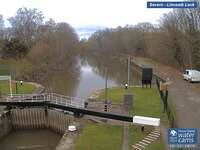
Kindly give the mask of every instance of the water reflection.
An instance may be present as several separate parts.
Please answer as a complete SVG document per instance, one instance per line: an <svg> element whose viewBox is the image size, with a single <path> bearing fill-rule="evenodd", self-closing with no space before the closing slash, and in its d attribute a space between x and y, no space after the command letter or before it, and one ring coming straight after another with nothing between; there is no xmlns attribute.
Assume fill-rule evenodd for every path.
<svg viewBox="0 0 200 150"><path fill-rule="evenodd" d="M52 72L52 73L48 75L47 79L41 82L43 84L46 86L48 90L62 94L84 98L88 97L90 94L96 90L100 89L105 88L105 70L107 70L108 83L108 87L123 85L127 82L127 68L126 61L118 59L104 59L99 57L95 57L94 56L90 57L86 57L88 58L83 60L81 57L78 64L76 65L71 66L71 69L67 69L62 71ZM131 68L130 75L130 85L136 85L140 84L140 74L132 69Z"/></svg>
<svg viewBox="0 0 200 150"><path fill-rule="evenodd" d="M76 93L76 96L80 97L84 97L85 98L92 94L95 90L101 89L105 87L105 81L104 77L99 74L97 73L99 72L95 72L95 69L90 66L91 65L85 64L81 66L81 71L80 78ZM113 87L119 85L116 82L110 79L108 81L108 87Z"/></svg>
<svg viewBox="0 0 200 150"><path fill-rule="evenodd" d="M55 71L49 70L48 73L45 74L46 78L43 80L38 81L43 85L44 85L48 93L49 92L55 92L61 94L72 96L76 96L76 92L79 81L80 75L80 66L76 61L69 66L63 66L65 67L61 70L57 70Z"/></svg>
<svg viewBox="0 0 200 150"><path fill-rule="evenodd" d="M127 78L128 74L127 73L128 71L127 66L126 59L121 59L121 57L111 57L109 58L105 56L100 57L98 56L93 55L92 57L90 56L88 56L86 60L91 67L92 67L94 72L105 78L105 73L107 69L107 73L108 79L115 81L118 85L123 85L127 82ZM130 85L139 85L141 80L141 75L131 67L130 72Z"/></svg>

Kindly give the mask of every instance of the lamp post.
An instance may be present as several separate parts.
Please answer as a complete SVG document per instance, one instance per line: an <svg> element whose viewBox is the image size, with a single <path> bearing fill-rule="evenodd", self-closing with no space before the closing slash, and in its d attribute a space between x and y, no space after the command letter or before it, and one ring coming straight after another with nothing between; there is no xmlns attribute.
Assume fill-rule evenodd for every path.
<svg viewBox="0 0 200 150"><path fill-rule="evenodd" d="M128 56L127 63L127 86L128 84L127 89L130 84L130 56Z"/></svg>
<svg viewBox="0 0 200 150"><path fill-rule="evenodd" d="M108 79L107 74L107 69L105 69L105 100L107 100L107 79L108 81L107 77Z"/></svg>
<svg viewBox="0 0 200 150"><path fill-rule="evenodd" d="M105 68L105 96L104 107L104 111L107 112L108 110L108 104L107 91L107 68Z"/></svg>

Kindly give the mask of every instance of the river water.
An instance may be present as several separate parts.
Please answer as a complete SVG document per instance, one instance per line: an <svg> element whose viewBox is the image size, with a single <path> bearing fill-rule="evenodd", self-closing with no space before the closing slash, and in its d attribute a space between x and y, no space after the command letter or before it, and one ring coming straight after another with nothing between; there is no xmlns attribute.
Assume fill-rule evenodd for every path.
<svg viewBox="0 0 200 150"><path fill-rule="evenodd" d="M58 93L82 98L86 98L90 95L96 90L105 88L105 80L107 75L107 83L108 87L123 86L127 81L127 67L126 63L118 61L113 61L113 63L107 63L106 68L100 63L92 60L88 60L83 63L77 63L80 65L73 71L63 71L52 75L48 77L49 78L42 83L46 88L50 90ZM53 150L61 137L61 136L49 130L45 129L39 130L29 130L15 131L0 141L0 150L16 150L20 149L29 150ZM140 74L137 72L131 69L130 74L130 85L136 85L140 84Z"/></svg>
<svg viewBox="0 0 200 150"><path fill-rule="evenodd" d="M95 91L99 89L104 89L105 87L106 73L107 75L107 86L109 87L124 86L127 81L128 76L127 71L127 67L126 63L118 61L114 61L114 63L109 63L109 65L105 67L101 64L97 62L92 62L86 61L83 63L78 63L78 67L76 67L76 71L69 71L59 72L59 74L53 75L43 82L42 83L46 88L50 87L50 92L52 91L61 94L82 98L86 98L90 95ZM141 80L141 76L139 73L132 69L130 69L130 82L129 80L130 85L139 85Z"/></svg>
<svg viewBox="0 0 200 150"><path fill-rule="evenodd" d="M54 132L47 129L35 129L33 130L22 130L14 131L3 139L3 140L0 141L0 150L54 150L61 137L61 135L57 134Z"/></svg>

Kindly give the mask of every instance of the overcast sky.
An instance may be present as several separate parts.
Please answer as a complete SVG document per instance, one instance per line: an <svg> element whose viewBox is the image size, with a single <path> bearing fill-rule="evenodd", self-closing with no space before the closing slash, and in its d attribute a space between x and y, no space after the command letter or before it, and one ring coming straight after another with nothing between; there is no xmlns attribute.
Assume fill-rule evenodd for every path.
<svg viewBox="0 0 200 150"><path fill-rule="evenodd" d="M127 24L132 25L136 24L140 22L150 22L155 24L159 19L162 15L162 14L170 11L170 9L147 9L146 4L147 0L1 0L0 9L0 14L3 14L4 18L5 19L12 16L16 13L17 9L21 7L36 8L42 11L47 19L52 17L57 23L62 21L67 22L74 27L78 27L91 25L111 27L123 26Z"/></svg>

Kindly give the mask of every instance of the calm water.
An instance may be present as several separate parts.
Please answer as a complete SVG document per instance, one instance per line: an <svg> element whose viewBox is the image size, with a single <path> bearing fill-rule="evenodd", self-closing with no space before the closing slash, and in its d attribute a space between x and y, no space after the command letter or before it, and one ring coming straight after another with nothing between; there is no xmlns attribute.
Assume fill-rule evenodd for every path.
<svg viewBox="0 0 200 150"><path fill-rule="evenodd" d="M61 137L61 135L55 133L49 130L45 129L37 130L39 129L36 129L32 130L22 130L14 131L2 140L0 142L0 150L54 150Z"/></svg>
<svg viewBox="0 0 200 150"><path fill-rule="evenodd" d="M99 73L94 72L93 68L90 65L86 64L88 65L83 65L81 66L81 70L80 79L77 87L75 96L80 97L86 98L86 97L90 95L96 90L101 89L105 87L105 78L98 74ZM118 85L119 84L115 81L110 79L108 79L107 83L108 87L113 87Z"/></svg>
<svg viewBox="0 0 200 150"><path fill-rule="evenodd" d="M51 78L49 76L48 82L44 82L41 84L43 84L47 87L51 87L51 90L58 93L70 96L74 96L82 98L86 98L90 95L96 90L105 88L105 68L101 66L103 65L97 63L93 63L86 61L85 63L79 64L79 67L77 67L76 72L68 72L70 71L61 72L55 75L52 75ZM107 67L107 73L108 81L107 83L108 87L120 86L125 84L127 81L127 65L121 62L117 61L115 61ZM140 83L140 74L131 69L130 74L130 85L139 85Z"/></svg>
<svg viewBox="0 0 200 150"><path fill-rule="evenodd" d="M100 89L105 88L105 69L97 66L92 66L92 64L88 64L88 62L85 63L87 64L81 65L80 81L79 79L78 85L76 89L76 93L75 96L82 97L86 98L87 97L93 92L96 90ZM123 85L127 82L127 68L126 64L113 62L113 64L106 68L107 70L107 78L108 78L107 82L107 86L110 87L122 86ZM134 70L131 70L130 73L130 85L136 85L140 84L140 76L137 71L136 73Z"/></svg>
<svg viewBox="0 0 200 150"><path fill-rule="evenodd" d="M53 91L62 94L84 98L88 97L93 92L96 90L105 88L105 72L107 72L108 83L108 87L118 86L123 85L127 82L127 64L118 60L108 61L107 59L103 60L100 58L92 58L78 64L78 66L75 66L70 69L53 73L54 74L48 74L48 76L45 80L41 82L49 91ZM61 137L61 136L55 133L48 130L25 130L23 131L17 131L13 132L8 136L4 139L0 141L0 150L16 150L20 149L31 150L53 150ZM136 85L140 84L140 74L131 69L130 74L130 85Z"/></svg>

